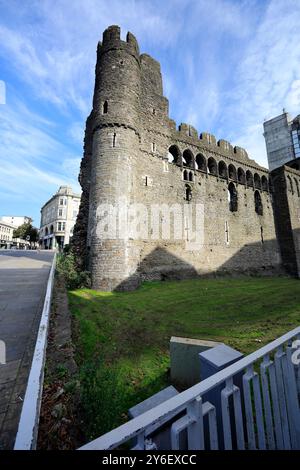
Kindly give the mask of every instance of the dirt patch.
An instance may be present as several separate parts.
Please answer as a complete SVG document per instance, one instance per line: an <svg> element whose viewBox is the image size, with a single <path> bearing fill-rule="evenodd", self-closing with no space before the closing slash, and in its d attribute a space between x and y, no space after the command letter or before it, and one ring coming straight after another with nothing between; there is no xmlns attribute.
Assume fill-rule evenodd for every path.
<svg viewBox="0 0 300 470"><path fill-rule="evenodd" d="M53 296L49 329L44 383L37 448L50 450L52 449L65 450L75 449L86 442L82 428L83 423L81 418L80 399L80 383L77 376L78 371L74 356L74 350L72 342L72 329L71 316L69 311L67 293L62 276L55 276Z"/></svg>

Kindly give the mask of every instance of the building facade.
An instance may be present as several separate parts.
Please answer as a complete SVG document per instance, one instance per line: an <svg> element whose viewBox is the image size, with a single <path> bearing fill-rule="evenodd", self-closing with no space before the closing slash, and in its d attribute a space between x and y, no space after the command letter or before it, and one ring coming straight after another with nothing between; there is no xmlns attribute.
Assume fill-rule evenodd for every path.
<svg viewBox="0 0 300 470"><path fill-rule="evenodd" d="M12 247L13 245L13 232L16 227L12 225L1 220L0 221L0 248L3 249L8 249Z"/></svg>
<svg viewBox="0 0 300 470"><path fill-rule="evenodd" d="M272 175L248 156L247 151L204 131L200 133L190 125L183 122L178 128L168 113L168 101L163 95L162 80L159 63L147 54L140 54L138 43L132 34L128 33L125 41L121 40L119 26L112 26L103 32L103 40L98 44L95 85L92 111L86 122L84 151L79 178L82 188L82 198L73 241L80 263L91 271L92 287L101 290L124 290L136 288L143 280L162 280L222 274L278 274L291 267L290 273L299 273L298 265L291 266L282 247L278 238L274 204ZM277 189L287 194L287 174L283 178L286 184L277 184ZM295 179L300 183L300 173L295 170ZM300 201L295 199L295 214Z"/></svg>
<svg viewBox="0 0 300 470"><path fill-rule="evenodd" d="M25 224L32 224L33 220L33 219L27 216L2 216L0 219L1 221L11 225L15 228L17 228L22 225Z"/></svg>
<svg viewBox="0 0 300 470"><path fill-rule="evenodd" d="M53 195L50 200L45 203L41 209L41 221L39 235L40 247L47 249L56 249L62 248L69 243L71 238L73 235L73 230L79 208L80 200L80 195L73 192L72 188L67 186L61 186L55 195Z"/></svg>
<svg viewBox="0 0 300 470"><path fill-rule="evenodd" d="M291 161L300 157L300 115L293 119L291 117L284 109L282 114L264 122L264 134L266 145L269 168L271 171Z"/></svg>

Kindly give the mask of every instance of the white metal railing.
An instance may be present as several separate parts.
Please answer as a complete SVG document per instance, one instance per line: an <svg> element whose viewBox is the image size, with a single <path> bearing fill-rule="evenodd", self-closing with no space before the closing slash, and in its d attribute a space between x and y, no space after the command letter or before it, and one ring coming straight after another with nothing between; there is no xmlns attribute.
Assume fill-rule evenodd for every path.
<svg viewBox="0 0 300 470"><path fill-rule="evenodd" d="M180 450L180 434L185 431L187 442L186 448L190 450L213 449L223 448L228 449L300 449L300 412L299 405L300 383L300 368L292 360L292 355L299 357L299 340L295 346L294 340L300 339L300 326L265 346L199 383L150 410L115 429L83 446L79 450L106 450L115 448L136 437L137 443L133 449L157 449L151 440L147 431L155 424L165 423L170 416L171 450ZM216 403L211 403L202 398L205 394L219 387L220 408ZM239 388L234 382L239 374L242 384ZM173 418L178 413L181 417ZM224 387L220 390L223 383Z"/></svg>
<svg viewBox="0 0 300 470"><path fill-rule="evenodd" d="M16 437L15 441L14 450L34 450L36 447L39 420L42 397L44 374L44 370L46 355L47 340L50 312L52 293L56 262L56 253L54 255L48 279L44 303L34 352L26 390Z"/></svg>

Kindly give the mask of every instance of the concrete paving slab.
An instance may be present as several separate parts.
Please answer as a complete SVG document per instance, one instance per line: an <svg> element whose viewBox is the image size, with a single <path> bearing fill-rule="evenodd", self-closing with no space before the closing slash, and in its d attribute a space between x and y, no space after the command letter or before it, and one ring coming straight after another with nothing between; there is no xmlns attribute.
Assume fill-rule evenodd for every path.
<svg viewBox="0 0 300 470"><path fill-rule="evenodd" d="M2 250L0 254L0 339L6 342L6 365L0 364L0 449L12 449L13 447L22 406L22 401L25 392L44 300L48 278L54 253L50 251L30 251Z"/></svg>

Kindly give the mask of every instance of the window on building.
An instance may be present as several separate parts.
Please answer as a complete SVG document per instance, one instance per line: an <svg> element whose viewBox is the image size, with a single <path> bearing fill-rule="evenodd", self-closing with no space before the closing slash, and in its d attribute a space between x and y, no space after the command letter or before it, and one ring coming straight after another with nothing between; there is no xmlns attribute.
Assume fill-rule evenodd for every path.
<svg viewBox="0 0 300 470"><path fill-rule="evenodd" d="M59 217L62 217L63 213L63 209L59 209L58 213Z"/></svg>
<svg viewBox="0 0 300 470"><path fill-rule="evenodd" d="M231 182L228 186L228 196L229 210L232 212L236 212L238 208L238 203L237 192L234 184Z"/></svg>
<svg viewBox="0 0 300 470"><path fill-rule="evenodd" d="M187 201L191 201L192 197L192 190L190 186L188 185L187 184L185 188L186 194L186 199Z"/></svg>
<svg viewBox="0 0 300 470"><path fill-rule="evenodd" d="M183 165L188 167L193 168L194 166L194 157L192 153L189 149L186 149L183 153L182 159L183 161Z"/></svg>
<svg viewBox="0 0 300 470"><path fill-rule="evenodd" d="M103 104L103 114L107 114L108 112L108 101L105 101Z"/></svg>
<svg viewBox="0 0 300 470"><path fill-rule="evenodd" d="M264 242L263 227L260 227L261 235L261 242L264 243Z"/></svg>
<svg viewBox="0 0 300 470"><path fill-rule="evenodd" d="M226 244L229 244L229 228L228 221L225 221L225 240Z"/></svg>
<svg viewBox="0 0 300 470"><path fill-rule="evenodd" d="M207 167L207 163L205 158L202 154L198 154L196 157L196 168L201 171L206 172Z"/></svg>
<svg viewBox="0 0 300 470"><path fill-rule="evenodd" d="M260 191L255 191L254 196L255 208L255 212L259 215L263 215L263 207L260 193L258 192Z"/></svg>
<svg viewBox="0 0 300 470"><path fill-rule="evenodd" d="M246 172L246 182L248 187L253 187L253 177L252 173L248 170Z"/></svg>
<svg viewBox="0 0 300 470"><path fill-rule="evenodd" d="M64 203L64 199L62 198L60 198L59 203L61 205L65 204Z"/></svg>
<svg viewBox="0 0 300 470"><path fill-rule="evenodd" d="M218 167L216 161L215 162L214 158L210 157L207 164L208 166L208 173L212 175L217 176L218 172Z"/></svg>
<svg viewBox="0 0 300 470"><path fill-rule="evenodd" d="M222 161L220 161L218 165L218 172L220 177L223 178L227 178L228 173L227 172L227 168L226 164Z"/></svg>
<svg viewBox="0 0 300 470"><path fill-rule="evenodd" d="M177 164L180 163L180 152L177 146L175 145L173 145L169 148L168 153L168 162L171 163Z"/></svg>

